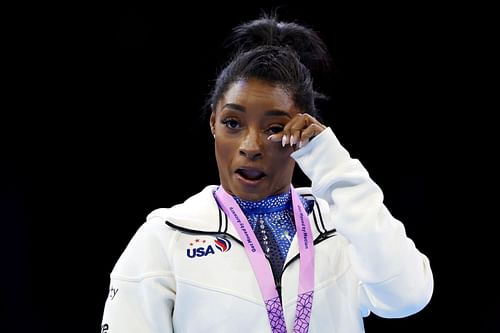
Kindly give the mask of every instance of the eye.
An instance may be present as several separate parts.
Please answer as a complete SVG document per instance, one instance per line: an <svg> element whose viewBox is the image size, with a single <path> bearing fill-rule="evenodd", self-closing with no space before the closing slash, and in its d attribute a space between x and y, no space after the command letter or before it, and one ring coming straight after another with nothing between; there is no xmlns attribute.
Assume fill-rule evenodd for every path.
<svg viewBox="0 0 500 333"><path fill-rule="evenodd" d="M279 125L274 125L270 126L267 130L267 132L272 133L270 134L275 134L283 131L284 127L285 126Z"/></svg>
<svg viewBox="0 0 500 333"><path fill-rule="evenodd" d="M236 120L231 118L227 118L227 119L222 120L222 122L227 128L232 129L237 129L241 126L240 125L239 121Z"/></svg>

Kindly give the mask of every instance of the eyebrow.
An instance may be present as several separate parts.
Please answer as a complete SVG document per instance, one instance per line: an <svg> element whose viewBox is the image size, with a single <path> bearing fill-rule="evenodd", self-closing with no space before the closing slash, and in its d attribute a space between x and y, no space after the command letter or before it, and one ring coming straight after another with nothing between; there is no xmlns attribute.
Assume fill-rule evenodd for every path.
<svg viewBox="0 0 500 333"><path fill-rule="evenodd" d="M289 118L292 118L290 114L289 113L282 110L276 109L273 109L265 111L264 115L267 116L285 116ZM246 112L246 108L244 106L237 104L231 103L227 103L221 108L223 109L227 107L236 111L242 112Z"/></svg>

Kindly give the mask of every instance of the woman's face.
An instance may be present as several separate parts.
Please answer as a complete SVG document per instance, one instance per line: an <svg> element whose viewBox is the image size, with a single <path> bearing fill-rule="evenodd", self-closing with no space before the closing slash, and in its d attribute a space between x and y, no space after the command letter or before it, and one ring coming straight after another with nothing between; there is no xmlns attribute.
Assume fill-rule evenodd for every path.
<svg viewBox="0 0 500 333"><path fill-rule="evenodd" d="M278 86L273 86L261 80L250 79L238 81L231 85L224 95L215 106L210 119L211 129L215 139L215 152L221 184L225 190L245 200L256 201L271 195L282 193L288 191L292 179L295 162L289 155L294 151L291 146L282 147L281 142L272 142L267 139L271 134L279 133L291 118L300 112L287 92Z"/></svg>

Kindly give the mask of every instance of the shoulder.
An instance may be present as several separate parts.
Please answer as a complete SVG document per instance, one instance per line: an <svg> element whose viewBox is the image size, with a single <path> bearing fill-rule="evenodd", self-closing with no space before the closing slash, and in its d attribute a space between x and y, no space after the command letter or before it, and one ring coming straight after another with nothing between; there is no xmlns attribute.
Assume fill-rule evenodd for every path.
<svg viewBox="0 0 500 333"><path fill-rule="evenodd" d="M196 223L204 220L203 215L210 211L212 186L207 186L205 189L189 198L184 202L168 208L163 208L155 209L147 215L146 220L137 230L122 253L111 273L116 277L137 278L149 274L161 273L169 270L171 266L169 257L170 249L178 235L178 231L168 226L166 222L171 221L183 224Z"/></svg>
<svg viewBox="0 0 500 333"><path fill-rule="evenodd" d="M189 198L182 203L175 205L170 208L162 208L154 210L148 215L147 220L159 220L168 226L178 230L187 230L207 232L215 232L220 231L220 216L219 207L214 196L214 192L218 187L215 185L208 185L203 190Z"/></svg>
<svg viewBox="0 0 500 333"><path fill-rule="evenodd" d="M169 245L173 237L175 237L175 233L166 226L162 219L158 218L151 218L146 221L140 226L131 239L113 268L112 275L115 278L130 279L141 279L146 275L155 273L158 274L167 270L170 265L167 255Z"/></svg>

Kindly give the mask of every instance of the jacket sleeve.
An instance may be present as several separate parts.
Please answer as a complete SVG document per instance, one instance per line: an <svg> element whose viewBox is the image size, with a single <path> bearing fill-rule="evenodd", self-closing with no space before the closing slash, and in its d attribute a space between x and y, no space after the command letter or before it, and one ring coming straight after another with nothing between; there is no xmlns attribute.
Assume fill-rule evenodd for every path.
<svg viewBox="0 0 500 333"><path fill-rule="evenodd" d="M168 239L160 239L165 235L155 230L158 221L148 221L138 230L117 262L111 274L109 294L105 304L101 331L108 333L166 333L173 332L172 321L172 314L175 297L175 280L166 254L170 243Z"/></svg>
<svg viewBox="0 0 500 333"><path fill-rule="evenodd" d="M363 312L369 310L382 317L391 318L408 316L421 310L430 300L433 290L433 277L428 259L415 246L413 241L407 237L403 224L392 216L383 203L383 194L380 188L375 184L359 161L350 157L348 153L341 145L331 129L327 128L304 147L294 152L292 156L312 182L312 191L314 195L327 201L330 208L330 216L338 232L348 240L347 254L352 268L359 280L359 301Z"/></svg>

